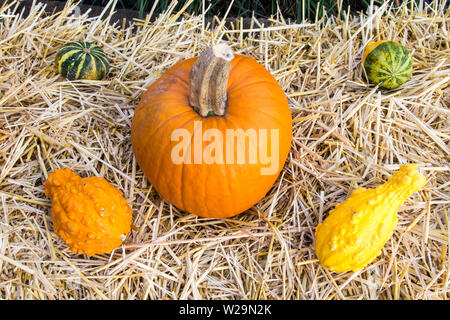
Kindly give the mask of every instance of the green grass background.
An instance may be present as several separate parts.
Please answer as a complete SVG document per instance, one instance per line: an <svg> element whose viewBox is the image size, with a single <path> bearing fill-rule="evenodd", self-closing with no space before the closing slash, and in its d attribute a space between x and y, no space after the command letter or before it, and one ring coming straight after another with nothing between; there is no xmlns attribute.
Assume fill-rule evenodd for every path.
<svg viewBox="0 0 450 320"><path fill-rule="evenodd" d="M285 19L290 19L300 23L303 19L310 20L321 19L325 14L335 16L339 13L338 0L318 0L314 1L308 0L256 0L252 1L246 0L234 0L229 13L227 17L252 17L253 15L257 18L267 18L280 12ZM138 10L142 18L155 6L153 13L155 15L165 11L171 2L171 0L161 0L157 1L141 0L118 0L117 8ZM190 14L201 14L203 10L203 6L210 9L205 14L208 16L223 16L229 8L231 1L210 0L212 1L194 0L185 11ZM341 14L349 10L354 14L361 11L365 11L370 4L371 0L342 0ZM82 4L105 6L109 0L82 0ZM373 4L378 6L387 1L391 2L395 6L400 5L405 0L372 0ZM174 11L181 9L189 0L179 0ZM408 0L407 2L413 1L417 3L428 4L432 6L433 0Z"/></svg>

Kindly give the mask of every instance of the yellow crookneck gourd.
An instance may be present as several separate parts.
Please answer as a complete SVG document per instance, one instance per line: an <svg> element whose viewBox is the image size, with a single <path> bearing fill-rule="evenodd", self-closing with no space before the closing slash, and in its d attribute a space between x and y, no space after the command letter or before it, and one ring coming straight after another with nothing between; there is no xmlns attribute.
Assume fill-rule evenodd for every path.
<svg viewBox="0 0 450 320"><path fill-rule="evenodd" d="M336 205L324 222L317 226L315 234L315 246L316 254L321 264L332 271L343 272L360 270L380 254L382 248L393 233L398 221L396 213L403 202L426 184L426 178L418 172L416 164L405 164L400 167L399 171L395 172L388 181L374 189L359 188L354 190L349 198L341 203Z"/></svg>

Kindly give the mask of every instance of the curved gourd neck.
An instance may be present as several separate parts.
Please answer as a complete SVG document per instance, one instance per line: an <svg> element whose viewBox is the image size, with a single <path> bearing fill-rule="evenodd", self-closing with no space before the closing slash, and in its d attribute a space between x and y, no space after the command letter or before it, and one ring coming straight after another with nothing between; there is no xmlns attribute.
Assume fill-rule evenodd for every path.
<svg viewBox="0 0 450 320"><path fill-rule="evenodd" d="M392 194L393 197L399 197L403 201L411 196L415 192L422 188L426 182L426 178L421 174L417 170L417 164L405 164L400 167L400 169L391 176L386 183L377 187L376 190L380 190L380 193L387 194Z"/></svg>

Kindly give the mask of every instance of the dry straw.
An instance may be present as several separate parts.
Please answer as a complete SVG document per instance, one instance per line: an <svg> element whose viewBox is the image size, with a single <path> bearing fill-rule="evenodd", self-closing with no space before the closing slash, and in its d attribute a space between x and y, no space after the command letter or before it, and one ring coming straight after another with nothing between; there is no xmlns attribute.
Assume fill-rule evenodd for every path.
<svg viewBox="0 0 450 320"><path fill-rule="evenodd" d="M291 25L278 14L266 26L252 18L249 28L243 29L242 18L231 25L221 17L214 20L214 27L203 18L173 11L174 3L154 21L140 20L128 28L110 22L111 14L102 18L76 15L75 4L69 2L62 12L46 14L42 3L35 3L27 17L17 10L18 1L9 1L0 8L0 295L3 299L449 299L449 150L450 82L449 13L444 1L410 3L391 9L389 0L381 7L370 6L367 13L351 16L343 11L343 17ZM181 212L163 200L146 180L133 157L130 141L130 126L134 109L144 89L177 61L195 56L211 44L226 40L237 53L254 57L272 73L288 96L293 118L294 136L290 155L280 176L270 193L252 209L231 219L204 219ZM400 164L414 161L429 180L423 190L414 194L399 210L399 225L377 259L358 273L332 273L321 267L314 253L314 229L334 205L344 199L357 187L374 187L385 181ZM50 216L50 202L43 193L43 183L50 171L67 166L82 176L95 175L104 177L123 192L133 210L133 229L123 245L110 254L91 257L72 254L54 233ZM412 50L414 62L413 77L398 91L382 92L366 84L360 62L363 46L372 39L392 39ZM52 64L59 46L74 40L87 40L102 46L113 62L111 73L105 81L66 81L56 73Z"/></svg>

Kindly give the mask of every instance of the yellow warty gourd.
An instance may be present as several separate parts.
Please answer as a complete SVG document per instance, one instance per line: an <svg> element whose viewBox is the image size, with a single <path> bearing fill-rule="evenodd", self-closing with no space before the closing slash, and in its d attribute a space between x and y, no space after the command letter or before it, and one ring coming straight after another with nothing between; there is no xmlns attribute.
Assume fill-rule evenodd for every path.
<svg viewBox="0 0 450 320"><path fill-rule="evenodd" d="M321 264L330 270L340 272L360 270L380 254L382 248L393 233L398 221L396 213L403 202L426 184L426 178L418 172L416 164L406 164L401 166L399 171L395 172L388 181L374 189L359 188L354 190L349 198L335 207L324 221L317 226L315 234L315 246L316 254Z"/></svg>

